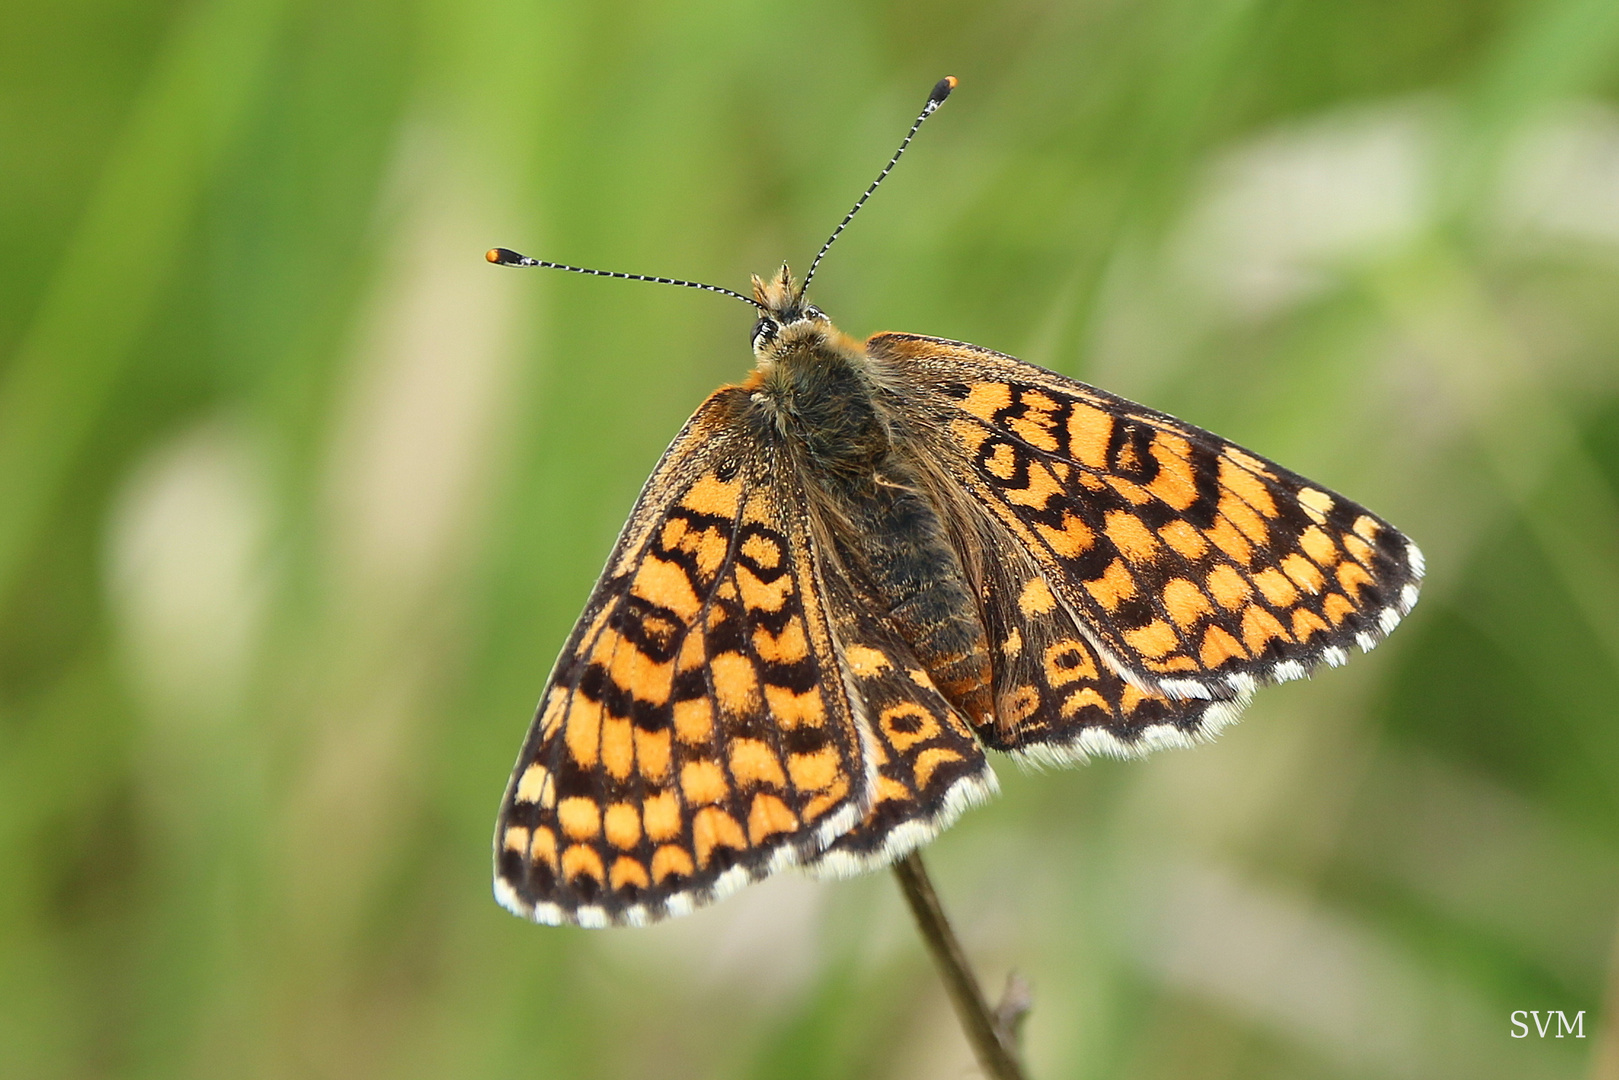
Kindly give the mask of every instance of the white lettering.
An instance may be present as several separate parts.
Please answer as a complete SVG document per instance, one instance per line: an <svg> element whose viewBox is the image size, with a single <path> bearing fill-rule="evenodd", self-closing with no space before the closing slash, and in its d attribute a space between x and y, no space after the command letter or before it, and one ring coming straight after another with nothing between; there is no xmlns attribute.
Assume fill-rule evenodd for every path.
<svg viewBox="0 0 1619 1080"><path fill-rule="evenodd" d="M1557 1039L1570 1035L1576 1038L1585 1038L1583 1027L1585 1010L1578 1011L1571 1021L1563 1010L1546 1010L1543 1021L1541 1011L1516 1010L1509 1015L1512 1030L1508 1034L1513 1038L1527 1038L1529 1033L1529 1025L1524 1018L1532 1017L1539 1036L1544 1039L1551 1032L1555 1032Z"/></svg>

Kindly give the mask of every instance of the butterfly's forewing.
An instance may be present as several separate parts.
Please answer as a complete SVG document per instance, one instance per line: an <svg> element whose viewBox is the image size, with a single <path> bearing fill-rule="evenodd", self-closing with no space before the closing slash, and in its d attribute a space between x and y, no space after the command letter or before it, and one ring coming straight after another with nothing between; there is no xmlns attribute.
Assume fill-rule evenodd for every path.
<svg viewBox="0 0 1619 1080"><path fill-rule="evenodd" d="M731 387L712 396L679 434L649 481L555 667L503 800L495 837L497 898L517 914L548 923L638 923L681 913L775 869L811 857L859 821L870 803L873 764L847 693L814 565L804 493L774 461L774 445L737 423L744 392Z"/></svg>
<svg viewBox="0 0 1619 1080"><path fill-rule="evenodd" d="M1105 660L1141 688L1173 697L1227 698L1264 681L1297 678L1318 662L1341 663L1353 643L1369 650L1414 606L1422 570L1421 554L1402 534L1364 508L1201 429L1016 359L959 342L901 334L879 334L867 341L870 356L892 385L904 386L918 439L954 465L958 480L1039 563L1056 595L1080 616L1080 627Z"/></svg>

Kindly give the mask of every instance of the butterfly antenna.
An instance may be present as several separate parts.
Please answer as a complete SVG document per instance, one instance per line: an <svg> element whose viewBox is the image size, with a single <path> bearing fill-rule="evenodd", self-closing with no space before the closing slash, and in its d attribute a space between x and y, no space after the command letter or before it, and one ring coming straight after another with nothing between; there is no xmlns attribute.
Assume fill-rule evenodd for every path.
<svg viewBox="0 0 1619 1080"><path fill-rule="evenodd" d="M743 301L763 311L764 307L754 299L737 292L718 286L686 280L585 268L532 258L509 249L496 247L486 253L486 260L496 265L516 267L536 267L549 268L590 275L687 287L723 294Z"/></svg>
<svg viewBox="0 0 1619 1080"><path fill-rule="evenodd" d="M820 262L841 233L892 170L915 136L925 120L934 113L959 83L955 76L947 76L939 81L932 90L925 105L892 157L827 239L809 268L799 292L800 297L805 294Z"/></svg>

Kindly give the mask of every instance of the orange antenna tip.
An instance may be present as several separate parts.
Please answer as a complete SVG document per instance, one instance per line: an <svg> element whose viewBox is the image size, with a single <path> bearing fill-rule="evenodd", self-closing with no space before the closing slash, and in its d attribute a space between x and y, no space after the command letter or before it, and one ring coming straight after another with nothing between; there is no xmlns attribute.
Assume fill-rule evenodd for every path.
<svg viewBox="0 0 1619 1080"><path fill-rule="evenodd" d="M504 266L516 266L521 267L542 265L539 261L535 260L509 249L499 247L488 250L485 257L491 263Z"/></svg>

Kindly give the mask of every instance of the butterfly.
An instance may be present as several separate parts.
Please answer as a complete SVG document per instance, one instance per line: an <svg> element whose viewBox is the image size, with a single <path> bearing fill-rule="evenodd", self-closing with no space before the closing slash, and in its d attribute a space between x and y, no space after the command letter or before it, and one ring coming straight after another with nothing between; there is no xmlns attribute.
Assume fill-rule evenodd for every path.
<svg viewBox="0 0 1619 1080"><path fill-rule="evenodd" d="M924 843L998 788L986 750L1045 765L1193 744L1232 722L1259 684L1290 680L1376 645L1415 605L1424 562L1415 544L1362 506L1207 431L1014 357L961 342L895 332L853 340L804 297L816 265L951 88L942 80L893 158L828 240L801 283L784 267L745 296L698 283L586 270L493 249L490 261L661 281L728 293L757 307L751 375L710 395L675 438L647 481L546 686L501 805L495 839L495 897L512 912L545 924L639 925L688 912L787 866L840 877L887 865Z"/></svg>

